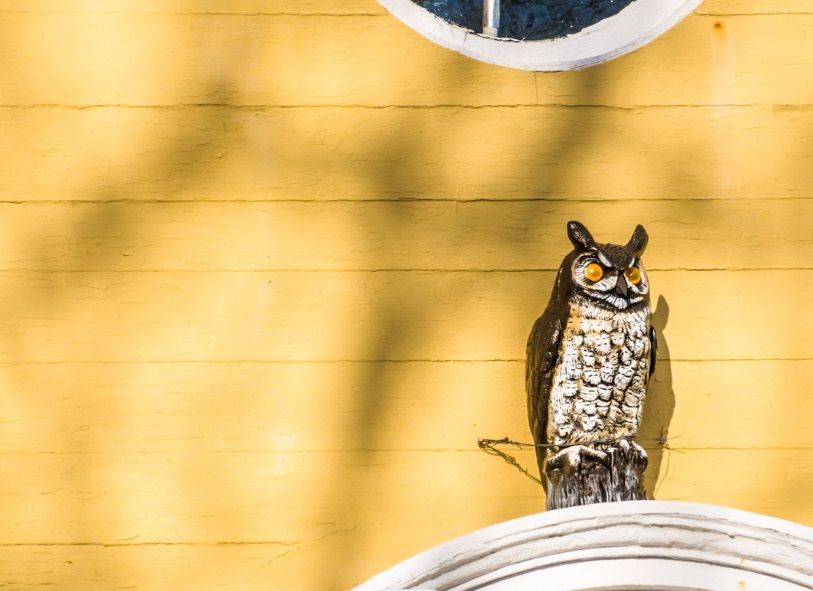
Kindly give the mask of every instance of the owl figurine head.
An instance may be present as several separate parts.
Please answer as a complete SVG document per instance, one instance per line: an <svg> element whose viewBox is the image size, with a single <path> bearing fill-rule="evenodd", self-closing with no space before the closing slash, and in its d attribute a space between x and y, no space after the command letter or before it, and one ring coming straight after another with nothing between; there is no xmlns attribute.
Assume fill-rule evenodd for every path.
<svg viewBox="0 0 813 591"><path fill-rule="evenodd" d="M578 295L601 306L613 310L627 310L648 304L649 300L649 282L641 258L648 241L646 230L640 224L636 227L627 245L605 244L598 244L584 225L577 221L572 221L567 224L568 236L575 249L564 260L557 279L557 287L560 294L568 292L572 295Z"/></svg>

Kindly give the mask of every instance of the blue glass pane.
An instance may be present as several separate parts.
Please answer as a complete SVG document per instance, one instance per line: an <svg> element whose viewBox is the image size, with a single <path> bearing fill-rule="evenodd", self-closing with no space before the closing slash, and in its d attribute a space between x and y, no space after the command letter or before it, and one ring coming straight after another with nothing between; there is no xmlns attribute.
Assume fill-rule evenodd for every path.
<svg viewBox="0 0 813 591"><path fill-rule="evenodd" d="M534 40L547 39L569 35L616 14L635 0L501 0L499 36L523 40ZM477 32L482 31L482 12L483 0L412 0L437 15L464 28Z"/></svg>

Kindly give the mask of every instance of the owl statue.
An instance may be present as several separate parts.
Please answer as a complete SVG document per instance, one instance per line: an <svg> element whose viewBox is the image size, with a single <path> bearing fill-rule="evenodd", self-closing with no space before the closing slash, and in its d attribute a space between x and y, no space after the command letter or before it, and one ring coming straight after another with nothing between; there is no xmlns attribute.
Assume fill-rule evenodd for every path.
<svg viewBox="0 0 813 591"><path fill-rule="evenodd" d="M526 386L530 427L537 446L537 457L549 509L599 502L644 499L643 474L647 461L646 453L634 440L641 421L647 385L655 366L657 342L650 320L649 282L641 257L649 240L645 229L639 224L626 245L598 244L583 224L572 220L567 226L568 237L575 248L561 263L547 308L534 324L527 343Z"/></svg>

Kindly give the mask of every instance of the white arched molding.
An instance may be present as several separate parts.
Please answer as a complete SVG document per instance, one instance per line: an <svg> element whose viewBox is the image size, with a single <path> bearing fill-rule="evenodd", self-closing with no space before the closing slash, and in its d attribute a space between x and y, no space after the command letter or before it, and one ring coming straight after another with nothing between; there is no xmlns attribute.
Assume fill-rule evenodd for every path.
<svg viewBox="0 0 813 591"><path fill-rule="evenodd" d="M699 504L652 501L635 501L581 506L532 515L479 530L415 556L357 587L354 591L412 590L453 591L631 591L795 591L813 589L813 528L729 508Z"/></svg>
<svg viewBox="0 0 813 591"><path fill-rule="evenodd" d="M601 63L637 49L671 28L694 10L703 0L637 0L616 14L574 34L559 38L537 41L520 41L483 36L469 31L432 14L411 0L378 0L391 14L433 42L478 60L519 69L534 71L556 71L578 69Z"/></svg>

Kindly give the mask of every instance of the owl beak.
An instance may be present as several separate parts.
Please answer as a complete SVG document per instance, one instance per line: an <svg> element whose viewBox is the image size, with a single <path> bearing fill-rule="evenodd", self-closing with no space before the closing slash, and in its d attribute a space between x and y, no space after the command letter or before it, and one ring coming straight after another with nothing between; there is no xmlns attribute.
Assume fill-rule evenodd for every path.
<svg viewBox="0 0 813 591"><path fill-rule="evenodd" d="M625 279L623 273L619 273L619 275L614 290L620 297L626 298L628 294L628 290Z"/></svg>

